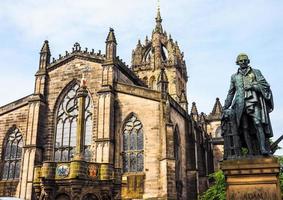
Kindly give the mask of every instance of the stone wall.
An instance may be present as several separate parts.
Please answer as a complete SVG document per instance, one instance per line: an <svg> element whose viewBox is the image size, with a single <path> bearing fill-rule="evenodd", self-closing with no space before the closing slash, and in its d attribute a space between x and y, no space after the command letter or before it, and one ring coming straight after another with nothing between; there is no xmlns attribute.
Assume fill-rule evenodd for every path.
<svg viewBox="0 0 283 200"><path fill-rule="evenodd" d="M1 152L4 150L5 146L5 139L7 135L9 129L13 127L14 126L18 128L22 134L23 136L23 141L25 145L25 142L27 133L28 109L28 98L25 98L25 100L17 103L10 103L14 105L10 107L9 104L0 108L1 112L0 113L0 150L1 160L3 161L4 152ZM14 196L19 192L20 188L19 184L19 179L15 179L17 180L10 180L8 181L0 180L0 196ZM3 162L1 162L1 169L3 166ZM20 171L21 174L25 173L24 171ZM1 180L2 178L2 172L1 174Z"/></svg>
<svg viewBox="0 0 283 200"><path fill-rule="evenodd" d="M75 82L79 83L82 76L82 71L87 65L90 69L90 73L89 71L85 76L87 80L87 85L89 93L93 102L93 137L95 138L97 135L97 114L98 98L97 91L101 89L102 75L102 68L101 64L82 60L76 59L63 66L50 70L48 79L47 90L47 96L46 96L48 104L47 112L46 129L44 133L44 138L46 138L44 146L45 151L44 154L44 160L53 160L53 142L55 138L55 117L60 101L64 96L68 90L72 87Z"/></svg>
<svg viewBox="0 0 283 200"><path fill-rule="evenodd" d="M116 116L115 139L116 143L115 150L116 154L115 155L116 162L115 166L122 169L121 148L122 144L121 137L122 127L125 120L132 113L134 113L143 125L144 141L144 172L145 176L144 185L144 194L143 198L153 198L158 196L159 192L160 178L159 173L160 167L159 163L160 153L160 139L159 130L160 126L159 111L159 102L155 100L146 99L118 92L116 102Z"/></svg>

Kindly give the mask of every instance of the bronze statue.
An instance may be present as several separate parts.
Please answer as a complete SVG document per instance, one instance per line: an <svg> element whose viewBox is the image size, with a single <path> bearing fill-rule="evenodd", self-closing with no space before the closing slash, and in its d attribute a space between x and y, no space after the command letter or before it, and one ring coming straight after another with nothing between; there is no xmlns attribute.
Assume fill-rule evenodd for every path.
<svg viewBox="0 0 283 200"><path fill-rule="evenodd" d="M236 63L239 67L237 72L231 76L231 82L227 97L223 108L224 112L231 106L231 109L235 116L235 123L237 126L237 132L242 147L247 147L249 155L270 155L270 147L269 138L273 136L271 125L269 117L269 113L273 110L273 99L271 90L269 85L259 70L249 66L250 60L246 54L239 54L237 58ZM224 124L228 117L223 116L222 123ZM223 132L224 136L227 131L226 129Z"/></svg>

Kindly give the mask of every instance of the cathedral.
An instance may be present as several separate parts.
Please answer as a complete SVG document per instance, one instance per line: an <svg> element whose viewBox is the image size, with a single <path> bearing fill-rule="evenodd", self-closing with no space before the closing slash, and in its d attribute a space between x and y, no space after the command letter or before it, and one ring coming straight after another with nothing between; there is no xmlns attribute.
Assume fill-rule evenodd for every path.
<svg viewBox="0 0 283 200"><path fill-rule="evenodd" d="M139 41L132 53L132 64L128 67L117 55L117 42L112 27L106 38L106 47L104 52L95 52L87 48L83 49L79 43L75 43L71 51L52 59L48 41L45 41L40 51L39 66L35 76L34 93L6 105L0 107L0 149L1 153L0 178L0 196L13 197L28 200L99 200L122 199L172 199L195 200L209 185L208 175L218 168L216 158L221 156L221 148L216 151L213 138L221 138L220 119L222 108L218 98L211 114L198 113L196 105L194 102L189 112L187 86L188 76L184 56L177 43L163 29L159 8L155 19L156 23L150 38L146 37L144 42Z"/></svg>

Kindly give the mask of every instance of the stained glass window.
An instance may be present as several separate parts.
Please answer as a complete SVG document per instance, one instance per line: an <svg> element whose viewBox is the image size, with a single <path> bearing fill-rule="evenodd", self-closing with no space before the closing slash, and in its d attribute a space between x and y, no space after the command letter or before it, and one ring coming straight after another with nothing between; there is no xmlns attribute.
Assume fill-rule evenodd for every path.
<svg viewBox="0 0 283 200"><path fill-rule="evenodd" d="M143 171L144 161L143 149L144 149L143 135L142 126L141 122L138 120L136 116L132 115L127 121L124 126L123 133L123 150L122 154L123 162L123 171L126 172L134 172Z"/></svg>
<svg viewBox="0 0 283 200"><path fill-rule="evenodd" d="M20 174L20 169L22 153L23 142L22 135L19 130L18 128L13 128L11 132L9 134L6 140L4 147L4 159L2 175L2 180L14 179L18 179Z"/></svg>
<svg viewBox="0 0 283 200"><path fill-rule="evenodd" d="M76 143L77 115L78 117L78 103L77 94L79 87L78 83L68 91L62 100L59 106L57 114L56 122L57 122L56 126L55 153L55 161L70 161L73 156L74 156ZM85 111L85 160L90 161L92 154L90 150L90 147L92 139L92 105L91 100L89 94L86 98Z"/></svg>

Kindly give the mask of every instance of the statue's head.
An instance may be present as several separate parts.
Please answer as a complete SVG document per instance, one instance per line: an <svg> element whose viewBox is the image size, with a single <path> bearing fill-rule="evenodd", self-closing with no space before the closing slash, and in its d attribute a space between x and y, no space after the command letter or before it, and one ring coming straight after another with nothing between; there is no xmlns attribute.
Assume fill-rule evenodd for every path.
<svg viewBox="0 0 283 200"><path fill-rule="evenodd" d="M243 53L241 53L237 56L236 63L236 64L242 67L243 66L247 66L250 62L250 61L247 54Z"/></svg>

